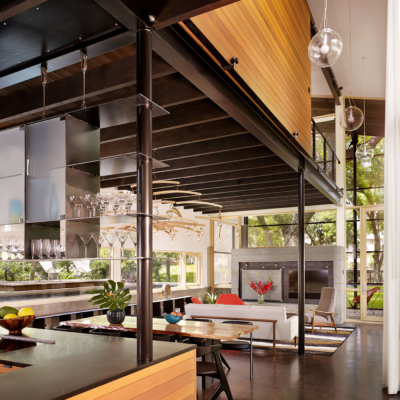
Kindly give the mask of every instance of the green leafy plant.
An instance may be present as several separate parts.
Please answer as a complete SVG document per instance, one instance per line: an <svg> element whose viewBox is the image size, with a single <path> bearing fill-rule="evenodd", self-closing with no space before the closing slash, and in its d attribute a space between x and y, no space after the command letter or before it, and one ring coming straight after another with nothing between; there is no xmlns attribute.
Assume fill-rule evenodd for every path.
<svg viewBox="0 0 400 400"><path fill-rule="evenodd" d="M218 296L217 294L213 294L207 293L205 296L205 302L208 304L215 304L218 298Z"/></svg>
<svg viewBox="0 0 400 400"><path fill-rule="evenodd" d="M107 282L103 282L104 289L92 289L85 292L87 294L94 294L96 295L89 300L93 305L98 305L101 309L105 308L109 308L109 312L119 308L123 310L128 306L132 297L130 293L128 288L124 290L124 284L121 282L115 282L112 280L108 280Z"/></svg>

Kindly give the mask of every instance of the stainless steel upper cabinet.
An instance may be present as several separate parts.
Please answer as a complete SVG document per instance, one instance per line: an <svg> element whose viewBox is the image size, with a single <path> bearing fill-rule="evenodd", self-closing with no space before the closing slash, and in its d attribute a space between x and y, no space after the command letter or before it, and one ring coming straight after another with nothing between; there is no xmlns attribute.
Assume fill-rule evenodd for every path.
<svg viewBox="0 0 400 400"><path fill-rule="evenodd" d="M27 168L26 191L26 218L27 222L33 222L52 221L61 219L65 212L65 175L66 157L65 134L65 121L62 121L58 118L51 119L26 126L26 146Z"/></svg>
<svg viewBox="0 0 400 400"><path fill-rule="evenodd" d="M25 167L25 133L24 128L16 128L0 132L0 225L17 224L23 222L24 216L24 199L25 185L24 181Z"/></svg>
<svg viewBox="0 0 400 400"><path fill-rule="evenodd" d="M26 191L26 219L28 223L35 222L55 221L65 219L66 209L66 194L67 176L66 171L67 165L85 163L98 160L100 149L100 133L99 129L83 121L67 115L64 119L56 118L28 125L26 129L26 148L27 168Z"/></svg>

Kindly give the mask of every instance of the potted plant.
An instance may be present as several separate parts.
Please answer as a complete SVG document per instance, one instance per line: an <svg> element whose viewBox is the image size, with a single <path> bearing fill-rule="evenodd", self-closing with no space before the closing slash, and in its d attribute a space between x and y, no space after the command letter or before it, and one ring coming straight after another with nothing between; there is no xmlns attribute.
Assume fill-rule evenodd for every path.
<svg viewBox="0 0 400 400"><path fill-rule="evenodd" d="M121 282L115 282L112 280L108 280L107 282L103 282L104 289L92 289L85 292L87 294L94 294L96 295L89 300L93 305L99 305L100 309L108 308L107 317L108 321L112 324L121 324L125 318L125 314L124 310L129 304L132 298L128 288L124 290L124 284Z"/></svg>

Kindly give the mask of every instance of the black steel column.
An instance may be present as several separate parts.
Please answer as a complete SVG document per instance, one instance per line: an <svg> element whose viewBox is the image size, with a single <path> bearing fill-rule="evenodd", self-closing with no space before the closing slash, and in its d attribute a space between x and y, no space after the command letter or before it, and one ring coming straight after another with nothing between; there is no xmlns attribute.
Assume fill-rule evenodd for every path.
<svg viewBox="0 0 400 400"><path fill-rule="evenodd" d="M137 360L143 363L152 361L153 355L152 310L152 252L153 248L152 237L152 160L147 158L152 156L152 108L148 105L137 106L137 152L145 156L138 156L137 165L137 214L143 213L145 215L139 215L137 221L137 254L138 258L137 267L138 274L137 295ZM137 93L142 95L152 100L152 34L149 29L144 28L137 31Z"/></svg>
<svg viewBox="0 0 400 400"><path fill-rule="evenodd" d="M248 217L244 217L244 222L241 229L241 248L248 248Z"/></svg>
<svg viewBox="0 0 400 400"><path fill-rule="evenodd" d="M357 233L357 211L355 208L353 211L353 243L354 249L353 258L353 285L356 289L358 285L358 273L357 250L357 241L358 237ZM357 205L357 162L356 153L358 141L358 136L357 132L353 132L352 135L353 157L353 206ZM354 292L354 297L357 297L358 295L357 291ZM353 304L353 308L357 308L357 303Z"/></svg>
<svg viewBox="0 0 400 400"><path fill-rule="evenodd" d="M305 179L304 175L305 161L304 157L301 157L298 175L298 249L299 253L298 268L298 354L301 355L305 354Z"/></svg>

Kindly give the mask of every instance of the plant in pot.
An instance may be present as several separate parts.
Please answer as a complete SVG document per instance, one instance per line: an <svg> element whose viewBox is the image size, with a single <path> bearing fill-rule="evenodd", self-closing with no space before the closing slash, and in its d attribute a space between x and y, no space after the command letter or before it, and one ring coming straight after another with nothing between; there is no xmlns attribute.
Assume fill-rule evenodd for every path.
<svg viewBox="0 0 400 400"><path fill-rule="evenodd" d="M108 308L107 317L108 321L112 324L121 324L125 318L125 314L124 310L129 304L132 298L128 288L124 290L124 284L121 282L115 282L112 280L108 280L107 282L103 282L104 289L92 289L85 292L87 294L94 294L96 295L89 300L93 305L99 305L100 309Z"/></svg>

